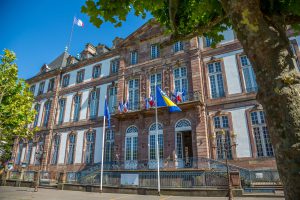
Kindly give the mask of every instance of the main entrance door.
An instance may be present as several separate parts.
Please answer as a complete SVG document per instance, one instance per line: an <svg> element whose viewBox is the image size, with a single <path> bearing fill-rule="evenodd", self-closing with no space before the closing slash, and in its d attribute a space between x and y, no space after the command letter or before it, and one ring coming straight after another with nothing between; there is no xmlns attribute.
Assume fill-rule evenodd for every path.
<svg viewBox="0 0 300 200"><path fill-rule="evenodd" d="M175 163L177 168L189 168L193 166L193 159L192 136L191 125L189 121L184 119L185 120L180 120L176 123L175 130L175 140L176 148Z"/></svg>

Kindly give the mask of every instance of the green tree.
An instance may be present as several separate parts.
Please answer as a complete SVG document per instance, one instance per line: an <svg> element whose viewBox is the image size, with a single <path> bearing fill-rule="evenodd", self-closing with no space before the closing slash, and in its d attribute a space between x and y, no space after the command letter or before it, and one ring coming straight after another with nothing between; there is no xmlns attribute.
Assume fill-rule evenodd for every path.
<svg viewBox="0 0 300 200"><path fill-rule="evenodd" d="M130 11L134 9L135 15L145 17L148 11L156 18L156 20L166 27L167 31L170 35L170 39L164 45L171 44L177 40L188 39L193 37L202 35L212 37L215 43L219 42L222 38L220 32L228 28L233 28L236 34L252 64L257 77L259 88L257 99L263 106L265 110L272 143L274 147L278 170L285 189L286 199L295 199L300 197L300 83L300 78L299 74L295 69L295 58L290 47L287 31L292 25L294 31L299 27L300 17L300 1L296 0L138 0L124 0L120 1L108 0L87 0L85 6L82 7L82 11L90 16L90 21L98 27L105 21L111 22L116 26L121 26Z"/></svg>
<svg viewBox="0 0 300 200"><path fill-rule="evenodd" d="M35 112L32 108L33 96L24 80L18 78L18 68L15 62L16 57L14 53L10 51L5 49L4 54L1 59L0 66L0 148L6 152L0 158L3 161L9 159L14 138L19 137L24 137L22 138L30 137L35 129L29 129L27 125L33 122Z"/></svg>

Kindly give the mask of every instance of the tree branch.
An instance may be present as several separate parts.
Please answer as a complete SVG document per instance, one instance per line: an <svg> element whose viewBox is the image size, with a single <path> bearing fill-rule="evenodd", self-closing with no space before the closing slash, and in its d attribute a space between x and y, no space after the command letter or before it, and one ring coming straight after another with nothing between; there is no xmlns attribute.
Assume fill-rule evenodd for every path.
<svg viewBox="0 0 300 200"><path fill-rule="evenodd" d="M225 16L218 16L214 18L208 23L204 25L203 24L199 24L199 25L195 27L195 31L187 35L175 33L171 34L170 39L163 42L162 42L160 46L163 48L163 47L168 46L180 40L188 40L196 36L202 35L204 33L208 30L219 24L224 21L227 17L227 15Z"/></svg>
<svg viewBox="0 0 300 200"><path fill-rule="evenodd" d="M288 15L285 17L285 21L287 25L298 24L300 23L300 16L296 15Z"/></svg>

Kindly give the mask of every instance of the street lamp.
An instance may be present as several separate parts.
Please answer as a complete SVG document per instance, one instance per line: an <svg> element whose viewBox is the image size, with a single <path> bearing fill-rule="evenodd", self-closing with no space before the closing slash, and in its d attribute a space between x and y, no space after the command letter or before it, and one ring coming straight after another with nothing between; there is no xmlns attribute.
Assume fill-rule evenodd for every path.
<svg viewBox="0 0 300 200"><path fill-rule="evenodd" d="M223 129L218 133L220 133L222 137L221 138L221 142L222 148L220 149L224 150L225 154L226 168L227 172L228 190L228 199L231 200L233 199L233 195L231 182L230 177L230 171L228 163L228 154L229 150L233 147L235 148L237 144L236 141L236 134L234 133L231 134L231 136L233 144L227 142L226 137L226 133L224 129ZM215 143L215 140L216 136L214 132L212 136L213 144ZM212 148L218 148L214 145L213 145ZM222 151L221 153L223 153Z"/></svg>

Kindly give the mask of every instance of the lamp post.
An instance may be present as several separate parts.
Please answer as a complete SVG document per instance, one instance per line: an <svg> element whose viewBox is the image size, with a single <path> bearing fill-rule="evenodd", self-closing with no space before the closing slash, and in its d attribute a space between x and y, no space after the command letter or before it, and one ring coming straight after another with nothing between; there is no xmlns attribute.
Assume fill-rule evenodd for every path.
<svg viewBox="0 0 300 200"><path fill-rule="evenodd" d="M236 134L232 133L231 136L233 144L227 142L226 137L226 133L224 129L223 128L220 132L222 137L221 138L222 151L223 149L225 153L226 170L227 174L228 188L228 199L230 200L234 199L233 198L232 186L230 176L230 171L228 161L228 154L229 150L233 147L236 147L237 143L236 142ZM215 133L213 133L212 138L213 141L215 141L216 136ZM213 145L212 148L218 148L214 145ZM215 144L214 142L212 143Z"/></svg>

